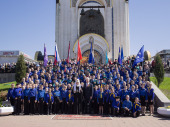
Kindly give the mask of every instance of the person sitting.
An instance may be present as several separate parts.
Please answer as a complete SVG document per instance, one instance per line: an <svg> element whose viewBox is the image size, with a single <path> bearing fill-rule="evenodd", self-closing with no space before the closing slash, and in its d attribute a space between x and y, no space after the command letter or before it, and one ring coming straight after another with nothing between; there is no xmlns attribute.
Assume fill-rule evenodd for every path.
<svg viewBox="0 0 170 127"><path fill-rule="evenodd" d="M131 114L132 104L132 102L128 99L130 99L129 95L126 95L126 99L127 100L123 101L122 109L123 107L122 112L123 110L123 115L125 116L129 116Z"/></svg>
<svg viewBox="0 0 170 127"><path fill-rule="evenodd" d="M136 96L135 101L133 105L133 117L138 117L140 115L141 105L139 102L139 97L138 99Z"/></svg>

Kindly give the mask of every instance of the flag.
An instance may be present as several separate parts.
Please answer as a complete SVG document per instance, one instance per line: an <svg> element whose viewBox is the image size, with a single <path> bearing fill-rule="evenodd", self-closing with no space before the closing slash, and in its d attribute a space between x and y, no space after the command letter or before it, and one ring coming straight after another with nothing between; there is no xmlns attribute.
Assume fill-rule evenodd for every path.
<svg viewBox="0 0 170 127"><path fill-rule="evenodd" d="M136 57L132 67L134 67L139 63L144 61L144 44L141 49L139 51Z"/></svg>
<svg viewBox="0 0 170 127"><path fill-rule="evenodd" d="M55 56L54 65L56 65L56 63L61 61L59 55L57 45L56 43L55 48Z"/></svg>
<svg viewBox="0 0 170 127"><path fill-rule="evenodd" d="M124 60L123 47L122 45L121 50L121 60Z"/></svg>
<svg viewBox="0 0 170 127"><path fill-rule="evenodd" d="M94 64L95 60L94 59L94 55L92 47L92 42L91 45L89 58L89 61L87 62Z"/></svg>
<svg viewBox="0 0 170 127"><path fill-rule="evenodd" d="M79 42L79 41L78 39L78 43L77 56L77 62L79 63L82 58L81 50Z"/></svg>
<svg viewBox="0 0 170 127"><path fill-rule="evenodd" d="M106 64L108 64L108 58L107 49L106 52Z"/></svg>
<svg viewBox="0 0 170 127"><path fill-rule="evenodd" d="M46 67L48 63L48 58L46 50L46 47L44 43L44 66Z"/></svg>
<svg viewBox="0 0 170 127"><path fill-rule="evenodd" d="M120 48L119 46L119 50L118 59L118 63L121 64L122 64L122 60L121 55Z"/></svg>

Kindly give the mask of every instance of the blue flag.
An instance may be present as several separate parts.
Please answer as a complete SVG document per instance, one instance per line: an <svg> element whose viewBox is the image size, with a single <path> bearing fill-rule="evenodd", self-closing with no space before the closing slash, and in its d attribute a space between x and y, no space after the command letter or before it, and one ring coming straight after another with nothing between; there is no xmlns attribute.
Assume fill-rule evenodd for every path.
<svg viewBox="0 0 170 127"><path fill-rule="evenodd" d="M108 60L107 49L106 52L106 64L108 64Z"/></svg>
<svg viewBox="0 0 170 127"><path fill-rule="evenodd" d="M91 45L89 58L89 61L87 62L94 64L95 60L94 61L94 56L92 46L92 42Z"/></svg>
<svg viewBox="0 0 170 127"><path fill-rule="evenodd" d="M44 43L44 66L46 67L48 63L48 58L46 50L46 47Z"/></svg>
<svg viewBox="0 0 170 127"><path fill-rule="evenodd" d="M118 63L121 64L122 64L122 60L121 55L120 48L119 46L119 50L118 59Z"/></svg>
<svg viewBox="0 0 170 127"><path fill-rule="evenodd" d="M121 50L121 59L124 60L123 47L122 45Z"/></svg>
<svg viewBox="0 0 170 127"><path fill-rule="evenodd" d="M132 67L134 67L139 63L144 61L144 44L141 49L139 51L136 57Z"/></svg>

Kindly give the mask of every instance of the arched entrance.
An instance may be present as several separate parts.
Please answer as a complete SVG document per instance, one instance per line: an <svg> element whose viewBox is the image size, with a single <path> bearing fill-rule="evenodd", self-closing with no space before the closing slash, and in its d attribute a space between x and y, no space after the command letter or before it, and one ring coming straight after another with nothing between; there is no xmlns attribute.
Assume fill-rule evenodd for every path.
<svg viewBox="0 0 170 127"><path fill-rule="evenodd" d="M91 10L86 11L84 14L84 15L81 16L80 21L80 36L90 33L95 33L102 36L103 37L105 37L104 32L104 19L100 11L91 9Z"/></svg>
<svg viewBox="0 0 170 127"><path fill-rule="evenodd" d="M102 56L98 51L94 50L94 53L95 63L102 63ZM86 51L81 55L84 57L89 58L90 50L88 50ZM85 61L88 62L88 59Z"/></svg>

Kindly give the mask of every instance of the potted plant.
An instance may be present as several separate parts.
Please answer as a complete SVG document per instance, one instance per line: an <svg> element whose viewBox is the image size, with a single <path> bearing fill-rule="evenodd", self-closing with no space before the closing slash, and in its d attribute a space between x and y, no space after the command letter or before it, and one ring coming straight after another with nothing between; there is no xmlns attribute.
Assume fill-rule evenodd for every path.
<svg viewBox="0 0 170 127"><path fill-rule="evenodd" d="M159 107L157 110L158 114L162 115L163 116L170 117L170 106L166 106L168 107Z"/></svg>

